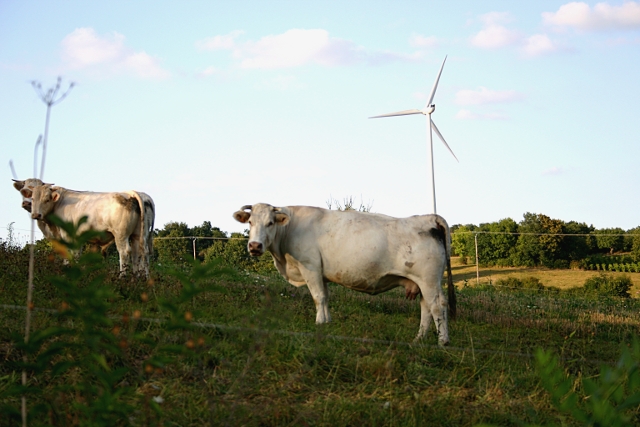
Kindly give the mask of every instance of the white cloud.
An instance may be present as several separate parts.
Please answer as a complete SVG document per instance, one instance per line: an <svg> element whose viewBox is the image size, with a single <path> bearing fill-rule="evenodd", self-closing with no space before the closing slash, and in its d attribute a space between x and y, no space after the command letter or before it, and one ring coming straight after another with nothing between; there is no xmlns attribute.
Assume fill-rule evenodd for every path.
<svg viewBox="0 0 640 427"><path fill-rule="evenodd" d="M564 169L560 167L555 166L542 172L542 175L549 176L554 176L561 175L565 173L565 171Z"/></svg>
<svg viewBox="0 0 640 427"><path fill-rule="evenodd" d="M196 42L196 46L203 50L229 50L240 68L251 69L275 69L296 67L308 64L316 64L326 66L337 66L364 63L373 65L387 62L415 60L419 55L406 55L389 52L370 52L348 40L330 37L328 31L321 29L291 29L281 34L264 36L257 41L250 41L242 42L237 39L243 32L238 30L228 34L211 37Z"/></svg>
<svg viewBox="0 0 640 427"><path fill-rule="evenodd" d="M592 8L587 4L583 2L572 2L561 6L557 12L546 12L542 13L543 20L545 24L558 27L568 27L583 30L608 30L635 29L640 28L640 2L630 1L625 1L622 5L616 6L611 5L605 2L598 3Z"/></svg>
<svg viewBox="0 0 640 427"><path fill-rule="evenodd" d="M481 113L475 113L468 110L463 109L458 112L455 117L456 119L465 120L508 120L509 118L508 116L502 113L495 112Z"/></svg>
<svg viewBox="0 0 640 427"><path fill-rule="evenodd" d="M533 57L555 52L559 50L559 46L550 39L547 35L543 34L535 34L525 39L521 50L526 56Z"/></svg>
<svg viewBox="0 0 640 427"><path fill-rule="evenodd" d="M203 70L196 73L197 76L200 77L205 77L213 75L217 73L218 73L219 70L214 66L209 66Z"/></svg>
<svg viewBox="0 0 640 427"><path fill-rule="evenodd" d="M431 36L425 37L421 35L415 34L411 37L409 42L411 46L421 48L432 48L438 46L438 40L435 36Z"/></svg>
<svg viewBox="0 0 640 427"><path fill-rule="evenodd" d="M516 44L520 41L522 37L519 32L507 29L506 27L498 25L489 25L472 37L471 40L472 45L478 47L486 49L495 49Z"/></svg>
<svg viewBox="0 0 640 427"><path fill-rule="evenodd" d="M501 25L513 21L510 13L495 12L491 12L478 17L484 26L480 31L470 38L471 45L483 49L497 49L509 47L517 48L525 57L533 57L551 53L561 50L558 45L545 34L536 34L528 37L518 30L513 30Z"/></svg>
<svg viewBox="0 0 640 427"><path fill-rule="evenodd" d="M490 12L480 16L479 19L483 24L484 28L470 39L472 45L478 47L486 49L494 49L516 44L522 37L519 32L509 29L502 25L513 20L512 16L506 12Z"/></svg>
<svg viewBox="0 0 640 427"><path fill-rule="evenodd" d="M132 73L142 78L159 79L168 78L169 72L161 68L157 59L144 52L135 52L124 45L125 37L116 32L103 36L98 36L93 28L78 28L64 38L61 43L62 49L62 58L66 66L72 69L84 69L91 68L111 72L125 72Z"/></svg>
<svg viewBox="0 0 640 427"><path fill-rule="evenodd" d="M476 90L459 90L455 96L455 103L459 105L481 105L497 103L508 103L523 100L525 96L519 92L511 90L501 91L488 89L485 87L481 87Z"/></svg>

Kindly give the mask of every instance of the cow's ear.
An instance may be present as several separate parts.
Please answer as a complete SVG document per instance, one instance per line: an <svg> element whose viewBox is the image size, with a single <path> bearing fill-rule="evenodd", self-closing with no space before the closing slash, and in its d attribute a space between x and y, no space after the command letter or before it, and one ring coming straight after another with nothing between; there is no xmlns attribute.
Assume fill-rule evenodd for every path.
<svg viewBox="0 0 640 427"><path fill-rule="evenodd" d="M25 181L22 181L14 180L14 184L13 185L15 189L19 191L24 187Z"/></svg>
<svg viewBox="0 0 640 427"><path fill-rule="evenodd" d="M236 211L233 215L234 219L241 223L245 223L248 222L251 214L247 212L243 211Z"/></svg>
<svg viewBox="0 0 640 427"><path fill-rule="evenodd" d="M60 193L57 191L53 191L52 194L52 198L53 202L57 202L60 198Z"/></svg>
<svg viewBox="0 0 640 427"><path fill-rule="evenodd" d="M279 225L286 225L289 221L290 217L286 214L281 212L280 213L276 213L275 216L276 223Z"/></svg>
<svg viewBox="0 0 640 427"><path fill-rule="evenodd" d="M30 188L24 187L20 190L21 195L26 198L31 198L32 196L32 191Z"/></svg>

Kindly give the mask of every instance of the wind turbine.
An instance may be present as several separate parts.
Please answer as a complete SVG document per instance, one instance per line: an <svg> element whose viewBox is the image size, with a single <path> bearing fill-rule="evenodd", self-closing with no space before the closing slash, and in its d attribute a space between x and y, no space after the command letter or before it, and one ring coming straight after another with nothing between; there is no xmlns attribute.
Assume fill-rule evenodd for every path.
<svg viewBox="0 0 640 427"><path fill-rule="evenodd" d="M457 158L432 120L431 115L435 110L435 104L432 103L443 68L447 57L445 57L426 104L422 110L418 109L407 110L369 117L370 118L378 118L398 116L418 114L422 114L427 116L427 128L429 137L429 141L431 158L432 197L433 205L433 213L436 213L435 179L433 153L433 144L432 131L434 131L455 159L459 162Z"/></svg>

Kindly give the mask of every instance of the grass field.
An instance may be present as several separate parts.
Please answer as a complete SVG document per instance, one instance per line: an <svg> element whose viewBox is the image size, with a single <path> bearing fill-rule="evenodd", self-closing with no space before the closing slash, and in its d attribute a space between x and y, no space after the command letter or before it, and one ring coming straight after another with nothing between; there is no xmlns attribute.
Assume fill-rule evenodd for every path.
<svg viewBox="0 0 640 427"><path fill-rule="evenodd" d="M451 347L439 349L433 328L425 344L410 344L418 329L420 312L418 302L404 300L404 291L398 289L373 297L332 285L329 305L334 322L316 327L314 305L306 288L295 288L277 276L263 276L242 272L235 278L214 279L220 289L202 294L182 306L201 324L193 332L166 332L152 320L168 317L160 302L178 294L183 286L165 270L153 269L153 285L143 280L120 279L109 273L104 285L117 295L109 300L113 326L148 339L193 347L193 337L201 337L191 355L147 372L144 361L153 354L153 346L132 340L110 364L129 370L119 384L135 391L126 399L138 407L127 421L132 425L199 426L316 426L470 426L486 423L497 425L580 425L554 408L546 391L542 388L533 355L538 347L555 351L566 373L579 379L598 376L600 364L615 364L621 348L640 333L640 299L592 299L540 291L503 289L493 286L475 286L475 266L454 265L453 271L458 290L458 319L450 323ZM24 332L24 312L7 305L25 305L25 284L5 269L0 274L0 320L4 326L0 333L0 394L20 379L14 366L21 356L12 343L12 334ZM34 421L33 425L74 425L63 413L78 395L60 393L60 384L71 384L79 373L72 371L58 377L48 374L30 378L42 391L30 401L32 406L41 403L48 407L48 418ZM545 285L566 288L581 286L594 271L507 269L481 269L481 283L510 275L537 276ZM64 301L59 292L43 277L61 271L60 265L38 269L34 302L37 308L58 310ZM35 311L33 330L57 323L56 311ZM19 408L19 400L7 397L1 403ZM150 411L148 403L155 397L161 412ZM634 293L638 292L639 274L625 273L634 279ZM0 425L15 425L13 420L0 417ZM640 411L635 408L634 421L640 421ZM573 387L583 393L578 380Z"/></svg>

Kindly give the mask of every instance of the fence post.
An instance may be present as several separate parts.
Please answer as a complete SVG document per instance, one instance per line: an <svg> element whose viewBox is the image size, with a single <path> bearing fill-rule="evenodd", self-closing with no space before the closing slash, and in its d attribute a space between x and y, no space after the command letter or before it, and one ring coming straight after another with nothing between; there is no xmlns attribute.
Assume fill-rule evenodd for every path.
<svg viewBox="0 0 640 427"><path fill-rule="evenodd" d="M475 249L476 270L476 281L478 286L479 284L479 265L478 258L479 260L478 253L478 248L477 233L474 233Z"/></svg>
<svg viewBox="0 0 640 427"><path fill-rule="evenodd" d="M197 238L195 236L193 239L193 255L195 261L196 258L196 242Z"/></svg>

